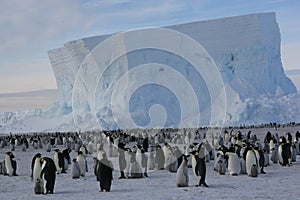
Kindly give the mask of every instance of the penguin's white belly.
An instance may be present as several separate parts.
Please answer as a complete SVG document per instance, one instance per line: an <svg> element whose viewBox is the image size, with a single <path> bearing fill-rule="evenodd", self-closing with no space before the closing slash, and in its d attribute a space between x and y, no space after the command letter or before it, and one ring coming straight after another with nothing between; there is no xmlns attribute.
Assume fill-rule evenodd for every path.
<svg viewBox="0 0 300 200"><path fill-rule="evenodd" d="M228 160L228 170L231 175L238 175L240 173L241 169L241 167L238 156L236 155L238 154L232 153L231 153Z"/></svg>
<svg viewBox="0 0 300 200"><path fill-rule="evenodd" d="M279 145L278 152L278 159L280 163L283 163L282 150L282 145Z"/></svg>
<svg viewBox="0 0 300 200"><path fill-rule="evenodd" d="M9 176L12 176L13 175L13 171L14 171L12 166L10 158L7 156L6 155L5 162L6 171Z"/></svg>
<svg viewBox="0 0 300 200"><path fill-rule="evenodd" d="M79 157L77 157L77 161L79 166L81 175L84 176L86 171L86 170L85 166L86 168L85 159L81 156Z"/></svg>
<svg viewBox="0 0 300 200"><path fill-rule="evenodd" d="M255 158L255 153L253 151L249 150L247 153L246 158L246 165L247 173L250 177L251 173L251 169L253 165L257 165L256 156Z"/></svg>

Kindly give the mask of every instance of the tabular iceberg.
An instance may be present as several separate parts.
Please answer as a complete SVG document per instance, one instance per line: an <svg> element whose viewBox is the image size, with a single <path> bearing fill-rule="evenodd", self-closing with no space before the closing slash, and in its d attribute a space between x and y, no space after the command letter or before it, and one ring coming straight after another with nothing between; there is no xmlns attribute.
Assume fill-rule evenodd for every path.
<svg viewBox="0 0 300 200"><path fill-rule="evenodd" d="M60 96L59 101L56 105L55 111L60 116L73 114L75 125L83 129L99 128L106 129L124 128L119 125L124 122L112 110L116 107L121 108L123 103L128 103L127 110L130 115L127 120L134 121L134 125L125 128L143 127L179 127L206 125L232 125L276 122L281 123L296 120L299 112L297 105L292 105L293 113L277 107L289 107L289 99L296 104L300 101L295 87L291 81L284 73L281 61L280 50L280 33L276 18L275 13L260 13L254 14L175 25L162 28L182 35L174 40L176 51L188 51L193 48L188 46L182 41L193 41L203 47L203 54L194 55L193 59L198 57L202 65L215 66L222 80L223 90L214 91L222 96L221 100L215 101L211 94L212 89L207 83L217 81L215 75L208 77L198 72L190 61L178 54L162 49L149 47L127 51L131 45L125 37L129 38L133 35L120 34L121 40L115 39L114 49L96 49L107 42L115 35L106 35L84 38L68 42L63 47L47 51L54 72ZM165 43L171 41L168 35L162 36L145 35L143 31L134 35L133 41L143 43L150 37L156 45L164 43L171 47L173 42ZM187 112L182 104L187 104L184 98L191 98L184 87L191 87L197 102L197 109L190 106ZM118 96L113 90L117 85L123 90L129 91L130 96L119 91L130 102L122 102L122 98L112 99L113 95ZM225 112L224 121L214 120L215 113L211 112L212 107ZM153 80L152 84L143 84L137 87L133 84L142 82L150 76ZM123 51L127 53L112 61L113 55L118 53ZM139 71L132 77L132 72L142 66L143 70ZM103 54L107 54L111 58L99 59ZM180 87L184 89L174 92L171 85L175 88ZM127 76L126 84L121 85L115 82L124 81ZM180 75L174 79L174 70ZM161 79L168 80L167 85L162 83ZM91 68L97 60L97 68ZM198 123L193 123L196 117ZM162 77L159 81L157 77ZM91 119L95 118L96 122Z"/></svg>

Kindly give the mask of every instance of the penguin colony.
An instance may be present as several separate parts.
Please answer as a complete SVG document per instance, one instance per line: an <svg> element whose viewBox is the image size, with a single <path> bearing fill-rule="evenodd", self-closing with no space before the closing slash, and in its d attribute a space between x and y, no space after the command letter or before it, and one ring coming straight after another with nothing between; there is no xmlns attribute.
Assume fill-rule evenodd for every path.
<svg viewBox="0 0 300 200"><path fill-rule="evenodd" d="M0 148L8 148L4 160L0 162L0 174L7 176L17 176L17 160L13 153L18 147L24 152L31 148L40 150L32 157L31 168L31 178L34 194L54 194L56 177L64 173L70 173L70 179L84 178L88 170L87 159L94 159L93 173L99 184L99 192L111 191L114 167L121 173L119 179L136 179L148 177L148 170L164 170L170 173L176 173L176 187L189 187L188 169L192 170L197 186L209 187L206 181L206 163L214 161L213 169L221 175L227 175L238 176L244 174L250 177L256 177L266 173L264 169L271 164L279 164L283 166L291 166L296 160L296 155L300 155L300 134L297 130L294 136L290 133L280 136L276 133L267 132L263 141L259 141L256 136L250 131L244 134L240 131L236 131L232 128L224 129L222 133L215 134L211 133L208 138L205 133L199 133L209 129L184 129L138 130L122 131L123 130L97 132L73 133L31 134L0 136ZM110 158L117 157L119 166L113 166ZM43 156L44 151L52 153L52 157ZM72 151L77 153L74 158L69 157Z"/></svg>

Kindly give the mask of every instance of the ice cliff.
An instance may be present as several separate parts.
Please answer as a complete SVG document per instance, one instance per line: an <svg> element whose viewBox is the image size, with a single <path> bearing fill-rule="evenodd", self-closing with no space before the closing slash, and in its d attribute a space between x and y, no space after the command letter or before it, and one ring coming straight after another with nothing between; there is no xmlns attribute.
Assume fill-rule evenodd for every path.
<svg viewBox="0 0 300 200"><path fill-rule="evenodd" d="M291 120L299 120L298 113L285 111L276 107L289 107L289 96L294 103L299 101L295 86L284 73L281 61L280 48L280 33L276 18L275 13L260 13L254 14L181 24L165 27L166 28L184 34L199 43L207 52L216 65L221 75L226 93L226 116L225 125L231 125L276 122L287 122ZM78 74L87 58L99 44L107 39L112 35L105 35L79 39L74 41L67 42L63 47L48 51L49 59L54 71L60 96L56 112L59 116L70 115L74 110L74 105L82 107L80 116L75 116L78 123L85 124L84 129L94 128L88 124L92 114L91 109L95 110L98 122L102 128L118 128L118 119L113 115L110 94L105 83L113 80L120 79L123 74L137 66L145 65L149 63L156 63L160 66L169 66L179 72L192 86L199 104L199 110L202 114L201 125L207 125L209 120L204 117L210 118L212 113L205 111L212 106L208 87L205 80L195 72L191 64L179 56L165 51L148 48L130 52L126 56L126 58L120 57L120 59L126 59L127 66L125 71L118 63L112 63L112 67L103 74L100 81L96 83L84 83L88 84L95 84L96 88L92 95L88 89L82 92L82 97L91 96L98 98L94 106L88 101L74 102L74 86ZM142 86L131 94L129 109L132 119L140 126L146 126L150 124L149 115L165 122L163 126L175 128L180 120L185 121L184 126L194 126L188 122L199 114L191 112L190 116L181 119L182 112L178 98L171 90L158 84ZM161 73L167 68L162 67L157 70ZM165 75L165 79L172 80L172 76ZM160 75L155 73L148 76L156 76ZM155 113L155 109L159 110L159 114ZM177 81L173 80L175 86ZM138 82L140 80L130 80ZM296 106L294 110L299 110Z"/></svg>

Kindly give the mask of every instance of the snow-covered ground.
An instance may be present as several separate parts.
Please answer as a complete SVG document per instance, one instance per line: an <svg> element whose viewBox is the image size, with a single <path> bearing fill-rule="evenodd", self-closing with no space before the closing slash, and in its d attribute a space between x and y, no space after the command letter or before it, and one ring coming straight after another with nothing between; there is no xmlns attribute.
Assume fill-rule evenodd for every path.
<svg viewBox="0 0 300 200"><path fill-rule="evenodd" d="M50 195L35 195L33 192L33 186L30 176L30 170L31 160L35 153L39 152L44 156L53 157L53 152L48 152L44 149L34 149L30 146L26 152L21 151L21 147L17 147L15 152L13 152L17 160L18 167L17 172L19 176L16 177L0 176L0 199L61 199L59 200L68 199L290 199L292 200L300 198L300 155L297 156L297 161L293 163L291 167L285 167L271 162L269 166L265 168L266 174L261 174L256 178L252 178L245 175L231 176L228 172L222 176L213 170L214 161L207 162L207 175L206 182L211 187L194 187L197 183L191 168L189 168L189 187L178 188L175 184L176 177L176 173L171 173L165 170L155 171L148 171L149 178L135 179L118 179L120 175L118 168L118 158L109 158L113 161L115 169L111 192L99 192L98 183L93 172L93 158L96 154L87 156L88 166L88 172L84 178L76 179L72 179L70 173L70 164L67 174L57 174L55 183L54 194ZM252 134L256 134L261 140L269 129L274 133L273 128L263 128L259 129L250 129ZM295 133L300 127L278 128L279 136L288 132ZM6 147L0 149L0 161L4 160L5 154L10 149ZM70 158L75 158L76 154L73 150ZM246 134L249 129L241 129L242 133ZM62 145L57 147L63 149Z"/></svg>

